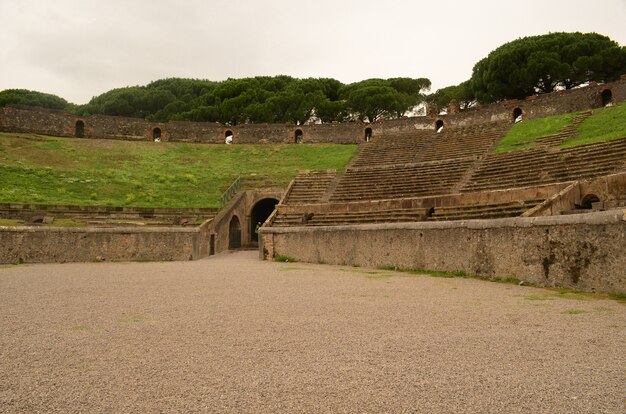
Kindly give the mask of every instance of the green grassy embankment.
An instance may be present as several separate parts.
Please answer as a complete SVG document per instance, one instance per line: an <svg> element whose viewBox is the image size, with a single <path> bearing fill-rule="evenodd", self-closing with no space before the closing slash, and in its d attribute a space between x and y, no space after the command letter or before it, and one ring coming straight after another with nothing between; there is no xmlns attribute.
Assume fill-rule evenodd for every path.
<svg viewBox="0 0 626 414"><path fill-rule="evenodd" d="M571 147L598 142L607 141L613 139L626 137L626 103L620 105L593 110L593 115L588 118L578 126L578 136L563 143L562 147Z"/></svg>
<svg viewBox="0 0 626 414"><path fill-rule="evenodd" d="M561 147L571 147L626 137L626 103L617 106L601 108L593 110L592 115L583 121L577 128L578 135L564 142ZM565 114L529 120L516 124L510 129L498 145L496 152L507 152L532 148L536 139L542 137L558 133L572 122L577 113Z"/></svg>
<svg viewBox="0 0 626 414"><path fill-rule="evenodd" d="M499 153L532 148L534 142L537 138L558 133L564 128L570 124L577 114L577 113L566 114L528 120L515 124L507 133L497 146L496 151Z"/></svg>
<svg viewBox="0 0 626 414"><path fill-rule="evenodd" d="M15 203L188 208L219 207L219 199L223 191L240 175L245 182L264 181L265 176L272 185L286 186L300 169L333 169L342 170L356 149L356 145L317 144L305 145L224 145L136 142L48 137L29 134L0 133L0 203Z"/></svg>

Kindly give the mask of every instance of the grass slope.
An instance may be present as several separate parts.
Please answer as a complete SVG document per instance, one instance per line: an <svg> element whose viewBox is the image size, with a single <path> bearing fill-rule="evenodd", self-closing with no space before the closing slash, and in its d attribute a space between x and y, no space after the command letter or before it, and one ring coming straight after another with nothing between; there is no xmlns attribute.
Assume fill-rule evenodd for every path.
<svg viewBox="0 0 626 414"><path fill-rule="evenodd" d="M595 109L591 115L577 127L578 136L564 142L561 147L571 147L626 137L626 103L617 106ZM532 148L535 140L541 137L557 133L570 124L578 113L566 114L528 120L514 125L500 142L495 151L499 153Z"/></svg>
<svg viewBox="0 0 626 414"><path fill-rule="evenodd" d="M571 147L619 138L626 137L626 104L622 104L618 106L608 107L594 110L592 115L584 121L578 126L578 136L563 143L562 147Z"/></svg>
<svg viewBox="0 0 626 414"><path fill-rule="evenodd" d="M497 146L496 151L499 153L532 148L534 141L538 138L558 133L564 128L570 124L577 114L577 113L566 114L528 120L515 124L507 133Z"/></svg>
<svg viewBox="0 0 626 414"><path fill-rule="evenodd" d="M248 179L267 177L273 185L286 186L300 169L335 169L342 170L356 149L356 145L317 144L313 145L223 145L135 142L104 140L83 140L22 134L0 133L0 202L44 204L190 208L197 207L219 207L220 194L239 176Z"/></svg>

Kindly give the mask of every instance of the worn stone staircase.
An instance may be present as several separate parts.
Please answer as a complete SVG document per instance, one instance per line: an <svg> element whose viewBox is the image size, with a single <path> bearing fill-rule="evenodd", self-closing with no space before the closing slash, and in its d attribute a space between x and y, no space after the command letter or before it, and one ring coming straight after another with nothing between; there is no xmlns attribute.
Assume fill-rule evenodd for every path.
<svg viewBox="0 0 626 414"><path fill-rule="evenodd" d="M491 219L497 218L514 217L519 216L528 210L534 207L544 201L543 199L533 199L516 202L509 202L469 205L462 205L436 208L428 218L428 220L438 221L447 220Z"/></svg>
<svg viewBox="0 0 626 414"><path fill-rule="evenodd" d="M610 141L585 145L561 150L551 150L543 148L537 148L506 153L493 153L487 157L461 190L463 192L542 185L552 183L573 181L583 178L591 178L616 172L624 168L626 160L626 137Z"/></svg>
<svg viewBox="0 0 626 414"><path fill-rule="evenodd" d="M401 164L413 162L414 159L428 141L434 138L435 132L431 130L418 130L414 131L376 136L368 143L364 147L358 157L351 166L354 167L364 167L389 164Z"/></svg>
<svg viewBox="0 0 626 414"><path fill-rule="evenodd" d="M322 171L303 171L299 172L295 179L291 190L283 204L302 204L319 202L326 192L329 186L333 181L337 175L337 170L324 170Z"/></svg>
<svg viewBox="0 0 626 414"><path fill-rule="evenodd" d="M310 214L304 213L278 213L274 220L273 226L281 227L294 226L331 226L357 224L421 221L425 219L426 211L424 208L412 208L410 209L395 209L353 212L331 212Z"/></svg>
<svg viewBox="0 0 626 414"><path fill-rule="evenodd" d="M330 201L345 201L368 200L446 194L454 187L473 160L455 160L445 162L421 163L374 167L348 170L341 178L334 193L330 196Z"/></svg>
<svg viewBox="0 0 626 414"><path fill-rule="evenodd" d="M418 154L414 161L433 161L482 156L492 148L493 144L501 139L505 133L512 125L507 122L492 122L473 126L457 128L448 128L439 133L434 141L422 153Z"/></svg>
<svg viewBox="0 0 626 414"><path fill-rule="evenodd" d="M592 114L592 111L586 111L580 113L573 119L571 123L558 133L538 138L534 141L536 146L543 147L557 147L567 140L576 137L578 134L577 130L578 126Z"/></svg>

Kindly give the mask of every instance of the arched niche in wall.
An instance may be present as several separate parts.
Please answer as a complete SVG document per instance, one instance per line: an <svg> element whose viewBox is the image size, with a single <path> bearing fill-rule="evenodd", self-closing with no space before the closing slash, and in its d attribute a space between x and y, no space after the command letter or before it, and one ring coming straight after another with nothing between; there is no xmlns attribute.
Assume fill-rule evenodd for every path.
<svg viewBox="0 0 626 414"><path fill-rule="evenodd" d="M521 108L517 107L513 110L513 122L516 123L521 122L523 118L523 112Z"/></svg>
<svg viewBox="0 0 626 414"><path fill-rule="evenodd" d="M369 142L371 140L372 136L372 129L373 128L367 127L364 132L364 138L365 142Z"/></svg>
<svg viewBox="0 0 626 414"><path fill-rule="evenodd" d="M225 139L225 144L232 144L234 136L232 131L231 130L227 130L224 135Z"/></svg>
<svg viewBox="0 0 626 414"><path fill-rule="evenodd" d="M75 134L74 132L75 137L79 138L83 138L84 137L85 129L85 124L83 120L77 120L75 124Z"/></svg>
<svg viewBox="0 0 626 414"><path fill-rule="evenodd" d="M297 129L294 134L294 142L297 144L301 144L302 142L303 136L303 132L301 129Z"/></svg>
<svg viewBox="0 0 626 414"><path fill-rule="evenodd" d="M241 247L242 234L241 233L241 224L239 218L235 215L233 215L230 221L229 226L229 238L228 243L229 249L235 249Z"/></svg>
<svg viewBox="0 0 626 414"><path fill-rule="evenodd" d="M160 128L159 127L155 127L152 131L152 138L154 142L160 142L161 140L161 136L162 132Z"/></svg>
<svg viewBox="0 0 626 414"><path fill-rule="evenodd" d="M440 119L436 121L435 125L435 129L437 133L443 131L444 125L444 121Z"/></svg>
<svg viewBox="0 0 626 414"><path fill-rule="evenodd" d="M611 106L613 103L613 94L611 90L607 88L602 91L600 96L601 102L602 107Z"/></svg>

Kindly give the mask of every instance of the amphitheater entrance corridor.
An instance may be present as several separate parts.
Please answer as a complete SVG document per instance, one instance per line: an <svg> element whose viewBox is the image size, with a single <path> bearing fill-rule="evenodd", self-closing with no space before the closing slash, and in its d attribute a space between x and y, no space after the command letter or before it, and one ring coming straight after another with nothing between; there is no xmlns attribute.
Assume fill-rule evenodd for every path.
<svg viewBox="0 0 626 414"><path fill-rule="evenodd" d="M439 133L443 131L444 125L444 121L442 120L437 120L435 125L435 129L437 133Z"/></svg>
<svg viewBox="0 0 626 414"><path fill-rule="evenodd" d="M83 138L84 136L84 132L85 126L84 121L80 120L78 120L75 125L75 137L79 138Z"/></svg>
<svg viewBox="0 0 626 414"><path fill-rule="evenodd" d="M522 115L523 117L523 112L521 108L518 107L514 109L513 114L513 121L514 123L518 123L522 121L523 120Z"/></svg>
<svg viewBox="0 0 626 414"><path fill-rule="evenodd" d="M229 224L229 232L228 245L229 249L236 249L241 247L241 242L242 238L241 231L241 225L238 216L233 216Z"/></svg>
<svg viewBox="0 0 626 414"><path fill-rule="evenodd" d="M257 227L263 224L267 219L271 215L279 201L274 198L265 198L258 201L253 207L250 214L250 240L254 242L258 242L258 238Z"/></svg>
<svg viewBox="0 0 626 414"><path fill-rule="evenodd" d="M613 99L612 92L610 89L606 89L602 91L601 96L601 103L603 107L610 106L612 105Z"/></svg>
<svg viewBox="0 0 626 414"><path fill-rule="evenodd" d="M593 203L595 203L600 202L600 201L599 197L594 194L588 194L582 198L580 208L585 209L591 210L593 207Z"/></svg>

